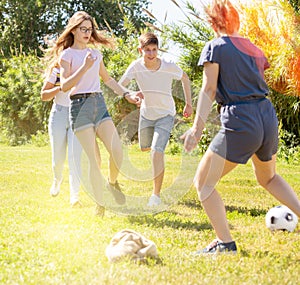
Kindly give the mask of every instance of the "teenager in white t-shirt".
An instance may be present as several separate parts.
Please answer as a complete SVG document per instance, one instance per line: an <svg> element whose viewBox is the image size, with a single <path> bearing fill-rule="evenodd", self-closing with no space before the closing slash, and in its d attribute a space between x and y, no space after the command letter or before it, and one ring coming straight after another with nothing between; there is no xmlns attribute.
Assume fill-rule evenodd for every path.
<svg viewBox="0 0 300 285"><path fill-rule="evenodd" d="M79 198L80 178L79 180L80 164L80 160L82 149L80 144L71 128L69 120L69 112L70 100L68 92L62 92L60 86L60 71L57 65L55 67L51 68L42 88L41 95L42 101L49 101L53 99L53 103L49 118L48 129L52 152L52 167L54 176L52 185L50 189L50 194L53 198L58 195L60 191L60 187L63 177L63 169L67 151L68 149L69 178L70 188L70 202L72 207L80 205Z"/></svg>
<svg viewBox="0 0 300 285"><path fill-rule="evenodd" d="M149 200L148 206L158 206L161 202L160 195L164 174L164 152L172 130L176 113L175 104L172 94L172 81L181 79L186 103L183 112L184 117L189 117L193 111L191 99L191 94L190 81L186 73L174 63L168 62L158 57L158 50L159 48L158 39L154 33L145 33L139 37L139 51L142 57L132 62L119 82L124 86L127 86L133 78L137 82L139 89L143 94L143 98L140 108L139 131L139 140L141 151L147 151L151 150L151 155L154 179L153 184L153 193Z"/></svg>
<svg viewBox="0 0 300 285"><path fill-rule="evenodd" d="M123 158L122 145L116 128L107 110L100 85L100 79L117 94L125 97L129 102L138 104L139 98L135 93L130 93L109 76L104 64L102 54L95 48L91 48L90 45L95 46L101 44L107 46L112 46L111 41L100 33L97 29L97 25L92 17L84 11L77 12L69 19L68 24L63 32L57 40L51 52L59 56L59 62L61 70L61 87L64 92L70 90L69 96L71 100L70 113L71 126L80 142L88 158L89 166L89 171L88 175L91 188L91 193L98 205L96 214L100 215L104 215L104 209L103 190L105 182L101 174L97 152L98 147L95 143L96 136L103 142L109 154L109 174L107 186L108 190L112 193L117 203L123 205L126 201L126 197L121 191L117 179Z"/></svg>

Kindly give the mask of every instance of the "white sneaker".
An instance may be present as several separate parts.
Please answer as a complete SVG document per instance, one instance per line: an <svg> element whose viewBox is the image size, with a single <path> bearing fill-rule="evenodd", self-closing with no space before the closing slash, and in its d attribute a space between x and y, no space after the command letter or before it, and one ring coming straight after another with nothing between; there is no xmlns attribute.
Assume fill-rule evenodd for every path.
<svg viewBox="0 0 300 285"><path fill-rule="evenodd" d="M78 200L76 201L71 202L71 207L74 208L78 208L82 207L82 203Z"/></svg>
<svg viewBox="0 0 300 285"><path fill-rule="evenodd" d="M62 180L58 181L59 180L55 180L52 185L50 189L50 194L53 198L54 197L58 195L60 191L60 187Z"/></svg>
<svg viewBox="0 0 300 285"><path fill-rule="evenodd" d="M149 199L149 201L147 205L151 207L154 206L159 206L161 204L161 200L160 197L154 194L153 193Z"/></svg>

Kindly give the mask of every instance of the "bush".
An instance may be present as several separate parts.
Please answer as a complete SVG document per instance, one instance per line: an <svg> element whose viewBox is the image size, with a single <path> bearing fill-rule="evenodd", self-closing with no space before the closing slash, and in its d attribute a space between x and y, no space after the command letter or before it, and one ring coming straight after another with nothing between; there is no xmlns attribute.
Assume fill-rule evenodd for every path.
<svg viewBox="0 0 300 285"><path fill-rule="evenodd" d="M50 145L49 136L47 132L37 131L37 133L36 134L31 136L30 144L35 145L33 146L42 147Z"/></svg>
<svg viewBox="0 0 300 285"><path fill-rule="evenodd" d="M0 93L1 99L0 106L1 126L2 130L10 145L17 145L26 143L30 139L32 135L36 134L38 130L43 131L47 130L47 122L51 106L51 104L48 104L41 101L40 92L42 85L42 80L41 76L43 69L39 59L34 55L26 55L20 54L3 60L3 74L0 80Z"/></svg>
<svg viewBox="0 0 300 285"><path fill-rule="evenodd" d="M290 163L299 163L300 161L300 138L298 137L294 134L289 132L282 128L280 128L279 137L279 143L278 152L277 154L278 158L283 159L287 162Z"/></svg>
<svg viewBox="0 0 300 285"><path fill-rule="evenodd" d="M293 134L297 137L300 138L300 97L285 95L283 95L273 90L271 90L270 94L270 98L275 108L277 115L279 121L282 129L289 133ZM284 132L280 132L283 136L282 139L288 139ZM293 142L297 144L295 145L300 145L300 139L299 140ZM286 144L289 145L289 141L286 141Z"/></svg>

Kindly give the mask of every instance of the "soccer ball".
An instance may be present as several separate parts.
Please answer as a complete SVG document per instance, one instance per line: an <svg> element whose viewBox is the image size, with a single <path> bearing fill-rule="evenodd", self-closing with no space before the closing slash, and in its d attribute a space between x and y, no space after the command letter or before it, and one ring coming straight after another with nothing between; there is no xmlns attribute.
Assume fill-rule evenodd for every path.
<svg viewBox="0 0 300 285"><path fill-rule="evenodd" d="M269 210L266 215L266 225L271 231L280 230L285 230L291 232L293 232L297 225L298 221L298 217L287 207L283 205L279 205L281 206L274 207Z"/></svg>

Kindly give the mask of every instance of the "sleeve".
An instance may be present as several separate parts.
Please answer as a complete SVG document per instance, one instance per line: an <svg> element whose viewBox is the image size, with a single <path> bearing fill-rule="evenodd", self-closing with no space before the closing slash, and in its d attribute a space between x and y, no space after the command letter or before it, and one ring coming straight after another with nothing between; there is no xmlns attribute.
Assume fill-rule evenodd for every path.
<svg viewBox="0 0 300 285"><path fill-rule="evenodd" d="M69 50L64 50L61 54L60 57L60 61L62 60L67 62L70 63L71 63L71 53L67 51Z"/></svg>
<svg viewBox="0 0 300 285"><path fill-rule="evenodd" d="M206 62L212 62L213 60L213 54L212 49L210 43L206 43L203 49L202 50L198 63L199 66L204 66L202 65Z"/></svg>
<svg viewBox="0 0 300 285"><path fill-rule="evenodd" d="M201 53L200 60L199 58L198 64L199 66L203 66L205 62L218 63L219 63L218 57L218 53L217 48L212 45L212 42L208 42L204 47Z"/></svg>
<svg viewBox="0 0 300 285"><path fill-rule="evenodd" d="M183 70L178 66L174 63L172 63L172 72L174 77L172 77L176 80L181 80L181 79L183 75Z"/></svg>
<svg viewBox="0 0 300 285"><path fill-rule="evenodd" d="M57 85L57 82L59 78L58 70L55 68L53 68L50 74L46 80L46 82L48 82L52 84Z"/></svg>
<svg viewBox="0 0 300 285"><path fill-rule="evenodd" d="M136 61L135 61L131 63L126 70L123 76L122 75L122 79L132 80L135 79L135 73L136 75L135 69L136 71L135 64L136 66Z"/></svg>

